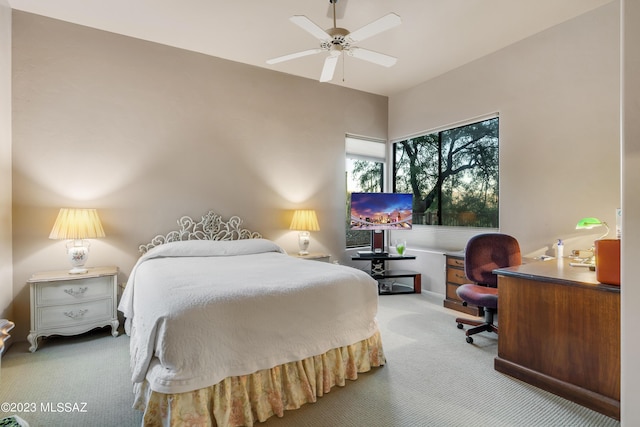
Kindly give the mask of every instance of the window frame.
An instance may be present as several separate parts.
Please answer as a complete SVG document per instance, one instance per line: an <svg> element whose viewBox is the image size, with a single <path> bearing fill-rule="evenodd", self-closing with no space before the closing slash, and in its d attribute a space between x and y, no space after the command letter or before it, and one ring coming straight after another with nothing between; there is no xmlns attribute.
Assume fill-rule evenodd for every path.
<svg viewBox="0 0 640 427"><path fill-rule="evenodd" d="M385 192L387 184L387 172L389 168L388 161L388 152L389 148L388 141L380 139L350 134L345 134L345 192L347 198L345 204L346 208L345 239L345 248L351 249L371 246L371 241L365 243L349 246L348 232L366 233L370 236L371 233L366 231L350 231L348 225L350 221L349 214L350 202L349 197L350 193L348 172L346 164L349 159L367 161L381 164L380 179L380 192ZM382 147L375 147L377 150L368 150L362 147L369 143L380 144ZM349 144L350 141L355 142L355 144ZM360 143L366 143L361 146Z"/></svg>
<svg viewBox="0 0 640 427"><path fill-rule="evenodd" d="M487 225L472 225L470 226L486 229L498 229L500 224L499 207L499 189L500 171L499 164L500 158L499 154L500 144L500 118L498 113L493 113L484 116L480 116L453 124L436 128L432 130L421 132L408 136L394 139L390 141L390 148L391 154L390 181L393 192L398 192L397 185L398 161L397 157L398 153L398 143L417 138L433 135L437 135L437 181L436 196L435 194L437 220L435 224L426 224L431 225L458 227L468 227L468 225L462 224L443 224L443 217L447 218L443 213L443 188L446 180L452 177L447 177L443 178L443 158L447 153L443 153L443 134L457 129L495 119L497 120L497 125L496 160L498 169L495 188L496 204L496 211L495 224ZM414 225L423 225L418 223L414 223Z"/></svg>

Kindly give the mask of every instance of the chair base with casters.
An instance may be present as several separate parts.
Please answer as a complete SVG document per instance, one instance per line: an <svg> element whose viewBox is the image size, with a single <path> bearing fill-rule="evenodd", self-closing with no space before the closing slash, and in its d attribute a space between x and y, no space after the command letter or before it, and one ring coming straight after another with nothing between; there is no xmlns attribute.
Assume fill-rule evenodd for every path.
<svg viewBox="0 0 640 427"><path fill-rule="evenodd" d="M469 325L474 327L468 329L465 333L467 343L473 343L472 335L482 332L491 332L498 333L498 328L494 323L494 316L497 311L498 301L498 292L497 288L472 284L465 284L457 288L457 294L464 301L463 305L470 303L484 308L484 321L465 318L460 317L456 319L458 329L463 329L463 324Z"/></svg>

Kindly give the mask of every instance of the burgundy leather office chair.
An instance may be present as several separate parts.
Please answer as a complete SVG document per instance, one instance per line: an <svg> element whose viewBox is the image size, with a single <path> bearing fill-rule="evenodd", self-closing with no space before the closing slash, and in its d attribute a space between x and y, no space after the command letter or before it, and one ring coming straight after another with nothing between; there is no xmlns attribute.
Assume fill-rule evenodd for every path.
<svg viewBox="0 0 640 427"><path fill-rule="evenodd" d="M487 233L472 237L468 242L465 251L465 273L468 279L475 283L460 285L456 291L457 295L462 299L464 304L472 304L484 309L484 321L460 317L456 318L458 328L463 330L463 324L474 326L466 331L467 343L474 343L471 335L486 331L498 333L498 327L494 323L494 316L497 312L498 302L497 276L492 273L494 269L521 265L521 254L518 241L513 237L505 234L495 233Z"/></svg>

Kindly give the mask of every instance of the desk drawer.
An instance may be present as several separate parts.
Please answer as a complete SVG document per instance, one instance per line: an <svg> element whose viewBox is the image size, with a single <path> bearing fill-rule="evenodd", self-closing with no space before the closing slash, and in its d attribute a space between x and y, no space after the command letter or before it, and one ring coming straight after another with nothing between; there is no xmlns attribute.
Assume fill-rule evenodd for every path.
<svg viewBox="0 0 640 427"><path fill-rule="evenodd" d="M448 269L450 267L459 268L463 270L464 270L465 266L465 263L464 258L457 258L448 256L447 259L447 265Z"/></svg>
<svg viewBox="0 0 640 427"><path fill-rule="evenodd" d="M471 283L467 278L465 274L464 270L462 270L451 268L447 268L447 282L460 285L461 284Z"/></svg>
<svg viewBox="0 0 640 427"><path fill-rule="evenodd" d="M42 282L37 285L36 290L36 303L38 306L47 305L55 305L76 303L85 300L93 300L112 296L113 288L113 276L106 276L87 279L80 282L76 280L49 282Z"/></svg>
<svg viewBox="0 0 640 427"><path fill-rule="evenodd" d="M463 256L446 254L446 265L445 298L443 305L448 308L476 316L482 316L484 312L482 308L471 305L463 305L463 301L457 296L456 291L459 286L468 283L472 283L466 276L464 269L465 267L465 260Z"/></svg>
<svg viewBox="0 0 640 427"><path fill-rule="evenodd" d="M43 307L37 308L36 315L36 329L45 329L74 326L112 319L113 315L114 303L112 297L100 300L87 302L85 303Z"/></svg>
<svg viewBox="0 0 640 427"><path fill-rule="evenodd" d="M456 291L459 286L460 285L448 283L446 285L446 298L448 299L457 301L462 302L462 301L458 296L456 292Z"/></svg>

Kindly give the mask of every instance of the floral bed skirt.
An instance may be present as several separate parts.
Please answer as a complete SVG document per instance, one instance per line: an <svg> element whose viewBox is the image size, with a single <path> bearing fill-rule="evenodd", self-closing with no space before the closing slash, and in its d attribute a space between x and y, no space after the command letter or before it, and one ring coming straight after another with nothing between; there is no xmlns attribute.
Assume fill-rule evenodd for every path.
<svg viewBox="0 0 640 427"><path fill-rule="evenodd" d="M274 415L282 418L285 410L297 409L306 403L313 402L336 385L344 386L347 379L356 380L359 373L368 371L373 367L385 365L385 359L380 336L378 330L372 337L348 346L333 349L323 354L263 370L247 375L227 378L212 386L185 393L165 394L152 391L146 381L134 387L135 398L134 408L144 411L143 422L144 426L216 426L223 427L252 426L257 422L262 422Z"/></svg>

